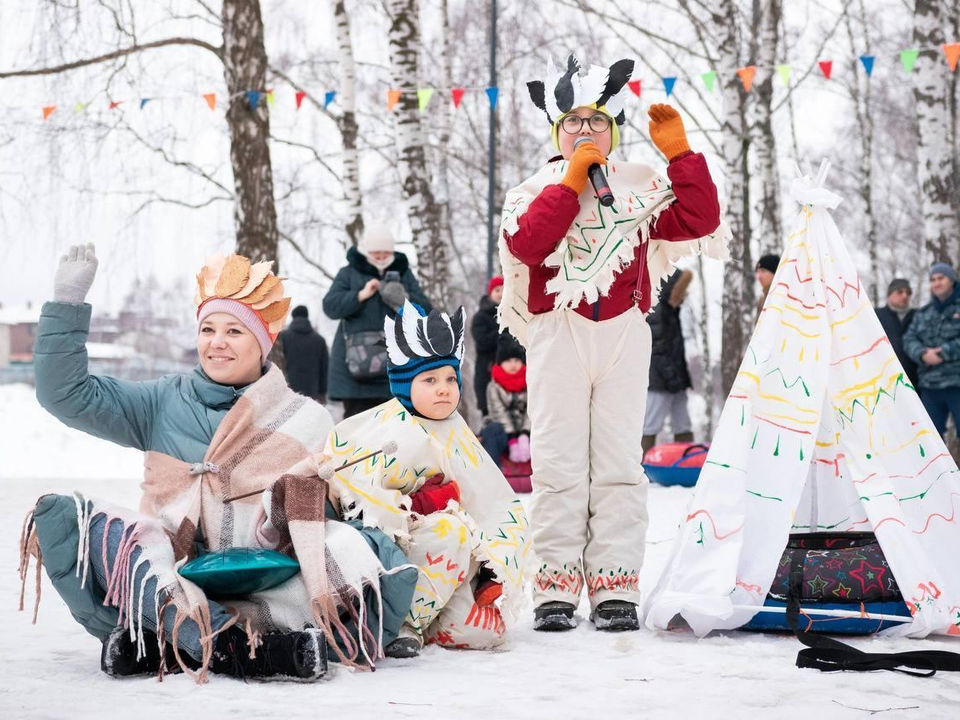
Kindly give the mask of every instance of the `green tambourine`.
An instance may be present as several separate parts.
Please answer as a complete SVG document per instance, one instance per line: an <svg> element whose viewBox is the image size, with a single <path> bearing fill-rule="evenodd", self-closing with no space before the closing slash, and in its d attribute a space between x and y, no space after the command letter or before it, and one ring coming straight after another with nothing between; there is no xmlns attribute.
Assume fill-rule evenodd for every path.
<svg viewBox="0 0 960 720"><path fill-rule="evenodd" d="M249 548L231 548L226 550L210 552L188 562L179 570L179 574L195 584L211 597L236 597L266 590L278 586L300 572L300 563L288 555L273 550Z"/></svg>

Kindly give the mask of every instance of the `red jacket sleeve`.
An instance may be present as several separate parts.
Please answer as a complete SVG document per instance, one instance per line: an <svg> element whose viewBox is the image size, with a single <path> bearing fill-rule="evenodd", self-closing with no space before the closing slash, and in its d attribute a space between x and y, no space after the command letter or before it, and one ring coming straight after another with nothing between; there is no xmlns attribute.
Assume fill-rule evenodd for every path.
<svg viewBox="0 0 960 720"><path fill-rule="evenodd" d="M506 233L505 238L510 252L519 260L527 266L534 267L541 265L548 255L554 251L576 217L580 208L577 194L571 189L563 185L547 185L530 204L518 221L518 228L515 234Z"/></svg>
<svg viewBox="0 0 960 720"><path fill-rule="evenodd" d="M663 210L651 228L650 238L671 241L683 241L703 237L715 231L720 224L720 212L717 189L710 175L705 158L702 154L689 152L673 159L668 166L667 171L676 200Z"/></svg>

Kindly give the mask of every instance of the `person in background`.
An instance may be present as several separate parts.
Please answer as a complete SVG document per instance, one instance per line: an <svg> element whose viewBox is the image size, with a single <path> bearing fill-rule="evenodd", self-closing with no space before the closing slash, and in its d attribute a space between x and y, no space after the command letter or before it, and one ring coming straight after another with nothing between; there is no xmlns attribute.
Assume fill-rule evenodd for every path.
<svg viewBox="0 0 960 720"><path fill-rule="evenodd" d="M775 254L767 254L760 257L755 268L757 279L761 287L761 293L757 301L757 318L759 318L762 309L771 288L773 279L780 261L780 256Z"/></svg>
<svg viewBox="0 0 960 720"><path fill-rule="evenodd" d="M686 360L680 313L682 303L694 274L689 270L677 270L661 287L658 305L648 318L652 339L652 348L647 406L642 439L642 446L644 454L655 445L657 434L663 430L665 420L669 414L675 442L693 442L692 425L687 406L687 390L692 384Z"/></svg>
<svg viewBox="0 0 960 720"><path fill-rule="evenodd" d="M285 374L289 387L296 392L311 398L322 404L326 403L329 357L326 341L310 324L308 308L301 305L293 309L291 322L287 328L280 332L279 337L285 356Z"/></svg>
<svg viewBox="0 0 960 720"><path fill-rule="evenodd" d="M497 317L497 310L502 297L504 280L502 276L495 276L488 282L486 295L481 298L479 308L471 321L471 333L475 344L476 354L476 364L474 374L474 386L478 408L483 416L488 415L487 388L491 379L491 371L494 364L501 333Z"/></svg>
<svg viewBox="0 0 960 720"><path fill-rule="evenodd" d="M960 419L960 290L957 286L957 274L952 266L943 262L932 265L929 275L932 299L926 306L917 311L904 336L904 345L907 355L917 363L919 391L922 402L937 430L941 435L945 434L948 415L953 415L955 423Z"/></svg>
<svg viewBox="0 0 960 720"><path fill-rule="evenodd" d="M383 332L384 318L394 316L407 298L428 312L432 306L421 289L405 254L395 251L395 240L391 229L385 225L369 224L358 246L347 250L347 265L339 271L323 301L324 312L332 319L340 321L332 346L329 375L329 399L343 402L345 419L389 400L391 395L387 373L387 356Z"/></svg>
<svg viewBox="0 0 960 720"><path fill-rule="evenodd" d="M918 372L917 365L907 354L904 347L904 336L914 318L916 311L909 306L912 295L912 290L909 282L903 278L895 278L888 287L887 296L887 305L876 310L878 318L890 341L892 347L913 386L918 387Z"/></svg>
<svg viewBox="0 0 960 720"><path fill-rule="evenodd" d="M487 390L488 413L481 437L481 443L489 455L499 464L502 457L508 450L511 462L525 462L530 460L530 420L527 411L527 395L525 353L519 343L509 334L500 341Z"/></svg>

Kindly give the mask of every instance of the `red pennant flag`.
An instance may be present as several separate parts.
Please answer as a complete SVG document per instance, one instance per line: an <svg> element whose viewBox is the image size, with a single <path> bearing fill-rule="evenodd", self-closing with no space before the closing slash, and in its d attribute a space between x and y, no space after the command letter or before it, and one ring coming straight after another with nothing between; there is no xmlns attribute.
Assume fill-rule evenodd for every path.
<svg viewBox="0 0 960 720"><path fill-rule="evenodd" d="M122 102L123 101L110 101L109 105L109 109L114 109L118 107L119 107Z"/></svg>
<svg viewBox="0 0 960 720"><path fill-rule="evenodd" d="M387 97L387 110L390 111L396 106L399 101L402 94L400 90L388 90Z"/></svg>
<svg viewBox="0 0 960 720"><path fill-rule="evenodd" d="M737 73L742 82L745 92L749 93L750 92L756 71L756 66L748 66L737 69Z"/></svg>
<svg viewBox="0 0 960 720"><path fill-rule="evenodd" d="M214 110L216 105L216 93L210 93L208 94L204 94L203 96L208 105L211 110Z"/></svg>
<svg viewBox="0 0 960 720"><path fill-rule="evenodd" d="M297 91L295 96L296 107L298 111L301 107L303 99L306 97L307 93L303 91Z"/></svg>
<svg viewBox="0 0 960 720"><path fill-rule="evenodd" d="M818 62L819 67L824 77L829 80L831 76L832 68L832 60L823 60Z"/></svg>
<svg viewBox="0 0 960 720"><path fill-rule="evenodd" d="M465 88L452 88L451 93L452 101L455 108L459 108L459 106L465 94Z"/></svg>
<svg viewBox="0 0 960 720"><path fill-rule="evenodd" d="M639 98L641 94L641 80L629 80L628 85L629 89Z"/></svg>
<svg viewBox="0 0 960 720"><path fill-rule="evenodd" d="M947 44L943 44L942 49L944 53L951 72L955 72L958 65L958 60L960 60L960 43L951 43Z"/></svg>
<svg viewBox="0 0 960 720"><path fill-rule="evenodd" d="M51 114L55 111L57 106L47 106L42 108L43 116L44 121L49 118Z"/></svg>

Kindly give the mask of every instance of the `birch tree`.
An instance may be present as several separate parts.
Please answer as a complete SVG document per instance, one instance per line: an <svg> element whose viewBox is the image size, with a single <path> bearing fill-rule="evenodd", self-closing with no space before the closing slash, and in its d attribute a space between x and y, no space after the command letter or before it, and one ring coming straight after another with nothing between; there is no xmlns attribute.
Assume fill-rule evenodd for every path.
<svg viewBox="0 0 960 720"><path fill-rule="evenodd" d="M356 65L348 15L345 0L337 0L334 6L334 15L340 60L340 84L338 96L342 112L338 120L342 143L342 182L346 212L345 228L351 243L357 245L362 235L364 227L357 146L358 136L358 125L356 111Z"/></svg>
<svg viewBox="0 0 960 720"><path fill-rule="evenodd" d="M756 79L753 88L755 95L755 113L752 127L756 152L757 175L760 185L758 237L761 252L779 252L784 240L783 235L776 139L773 127L773 106L775 66L779 52L780 31L783 13L782 0L768 0L761 8L761 28L757 58L758 66Z"/></svg>

